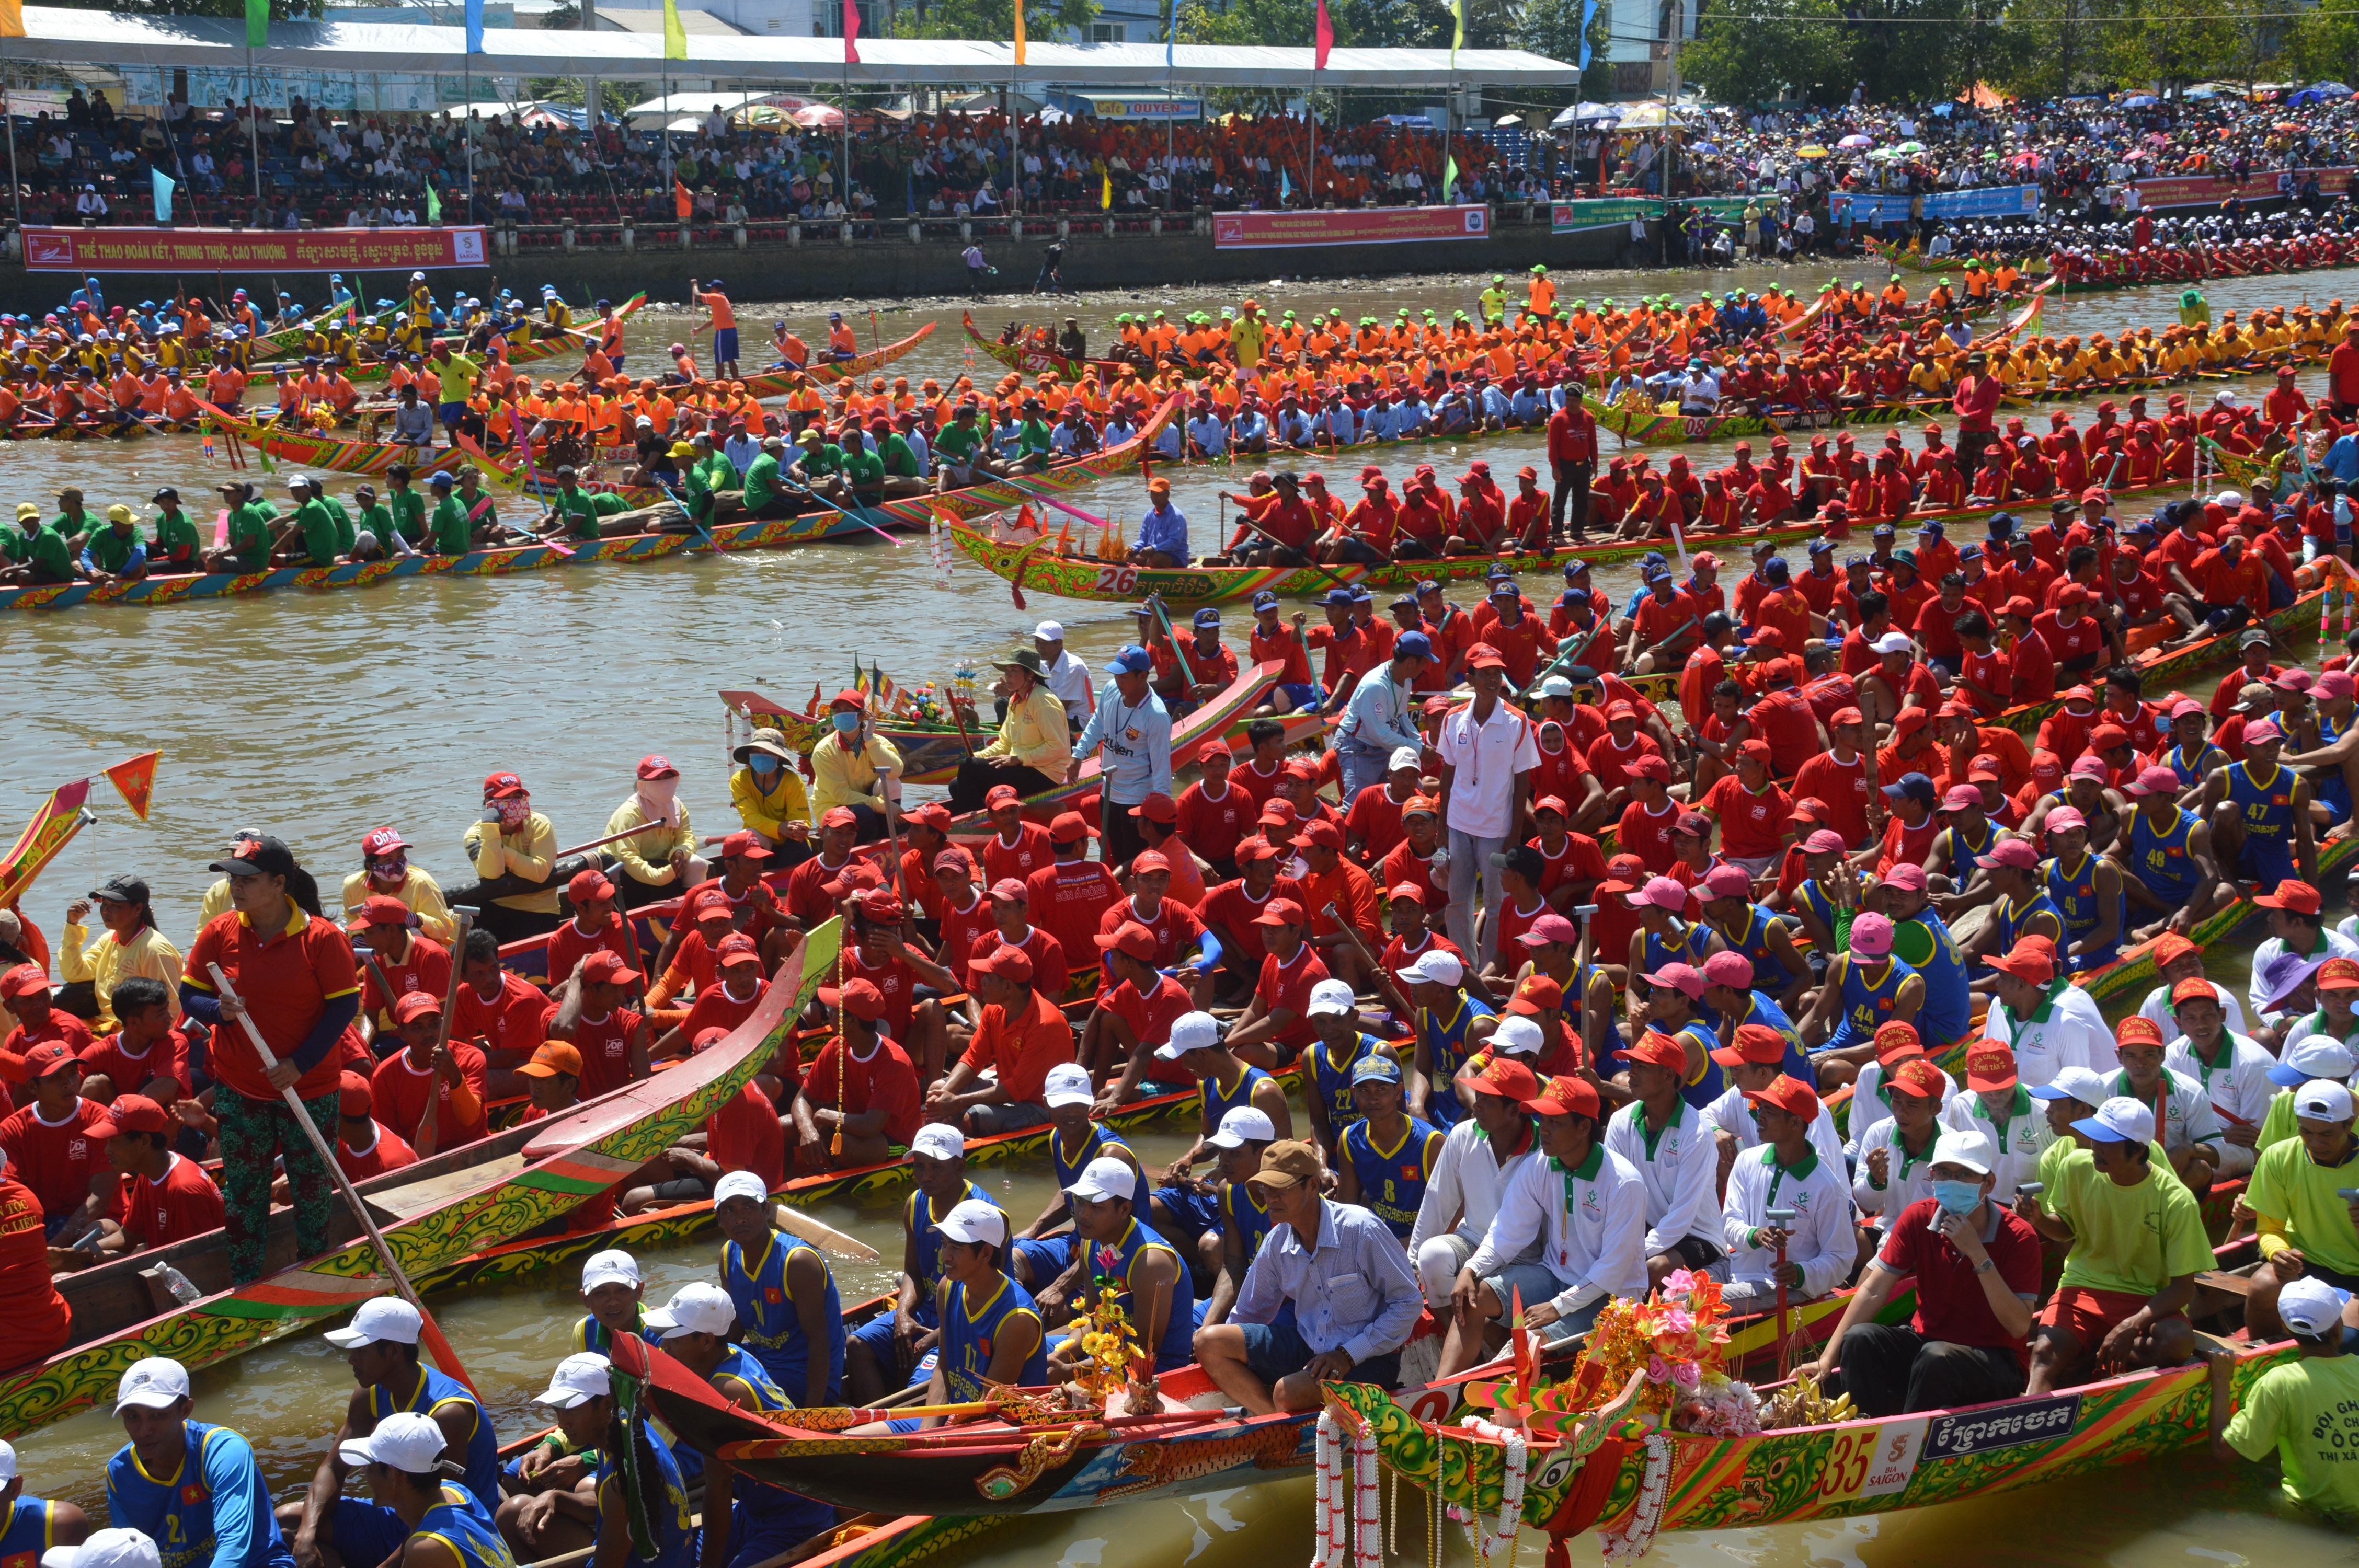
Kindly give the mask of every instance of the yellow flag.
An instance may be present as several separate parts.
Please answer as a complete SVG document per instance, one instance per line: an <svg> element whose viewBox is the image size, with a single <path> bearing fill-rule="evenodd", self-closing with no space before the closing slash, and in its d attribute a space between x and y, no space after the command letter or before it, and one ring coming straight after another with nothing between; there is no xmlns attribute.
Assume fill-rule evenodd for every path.
<svg viewBox="0 0 2359 1568"><path fill-rule="evenodd" d="M664 38L664 58L668 59L687 59L688 53L685 31L676 0L664 0L663 12Z"/></svg>
<svg viewBox="0 0 2359 1568"><path fill-rule="evenodd" d="M1103 180L1101 203L1102 211L1110 210L1113 202L1110 170L1103 174Z"/></svg>
<svg viewBox="0 0 2359 1568"><path fill-rule="evenodd" d="M1014 63L1020 66L1026 63L1026 36L1023 0L1014 0L1013 33L1014 46Z"/></svg>
<svg viewBox="0 0 2359 1568"><path fill-rule="evenodd" d="M27 36L22 12L21 0L0 0L0 38L23 38Z"/></svg>

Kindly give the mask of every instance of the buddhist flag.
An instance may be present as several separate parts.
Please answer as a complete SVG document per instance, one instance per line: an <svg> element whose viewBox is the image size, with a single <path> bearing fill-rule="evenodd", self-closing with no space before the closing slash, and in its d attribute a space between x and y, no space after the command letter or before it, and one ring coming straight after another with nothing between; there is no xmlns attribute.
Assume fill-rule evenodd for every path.
<svg viewBox="0 0 2359 1568"><path fill-rule="evenodd" d="M1326 0L1317 0L1315 22L1314 70L1325 70L1334 43L1334 33Z"/></svg>
<svg viewBox="0 0 2359 1568"><path fill-rule="evenodd" d="M1026 64L1026 34L1023 0L1014 0L1013 10L1013 34L1014 63L1018 66Z"/></svg>
<svg viewBox="0 0 2359 1568"><path fill-rule="evenodd" d="M27 36L22 12L21 0L0 0L0 38L22 38Z"/></svg>
<svg viewBox="0 0 2359 1568"><path fill-rule="evenodd" d="M844 43L844 62L848 64L861 63L856 46L860 32L860 17L856 0L842 0L842 25Z"/></svg>
<svg viewBox="0 0 2359 1568"><path fill-rule="evenodd" d="M686 59L688 56L686 35L676 0L663 0L664 56L666 59Z"/></svg>
<svg viewBox="0 0 2359 1568"><path fill-rule="evenodd" d="M78 780L55 789L5 854L0 856L0 906L12 905L38 873L64 849L82 825L82 808L89 795L89 780Z"/></svg>
<svg viewBox="0 0 2359 1568"><path fill-rule="evenodd" d="M270 0L245 0L246 46L252 49L267 47L270 16Z"/></svg>
<svg viewBox="0 0 2359 1568"><path fill-rule="evenodd" d="M160 756L160 752L150 752L105 769L104 774L141 821L147 819L154 781Z"/></svg>
<svg viewBox="0 0 2359 1568"><path fill-rule="evenodd" d="M1454 71L1456 68L1456 56L1464 44L1466 34L1466 17L1465 0L1451 0L1451 11L1454 20L1454 31L1451 52L1451 69Z"/></svg>

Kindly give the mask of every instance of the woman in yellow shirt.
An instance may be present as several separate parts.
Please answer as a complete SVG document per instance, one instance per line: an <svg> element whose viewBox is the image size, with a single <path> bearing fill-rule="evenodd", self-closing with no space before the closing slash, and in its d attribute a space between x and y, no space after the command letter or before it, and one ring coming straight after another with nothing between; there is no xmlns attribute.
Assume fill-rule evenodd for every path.
<svg viewBox="0 0 2359 1568"><path fill-rule="evenodd" d="M766 849L776 850L788 841L801 842L808 839L811 821L808 795L797 764L798 760L779 729L757 728L747 744L736 748L733 754L737 765L730 779L731 801L746 830L756 835Z"/></svg>
<svg viewBox="0 0 2359 1568"><path fill-rule="evenodd" d="M962 765L949 793L951 810L962 815L983 807L992 789L1004 784L1024 796L1060 784L1071 758L1071 729L1063 704L1049 687L1045 663L1037 648L1021 647L998 663L1006 688L1006 712L996 737Z"/></svg>
<svg viewBox="0 0 2359 1568"><path fill-rule="evenodd" d="M114 986L134 977L159 980L166 988L168 1007L176 1022L180 1012L177 991L184 966L182 955L157 928L146 882L136 877L119 875L68 907L60 947L61 968L67 989L62 999L70 1011L80 1011L75 987L89 987L92 1033L103 1035L118 1027L110 1005ZM85 922L94 903L106 927L105 935L85 946Z"/></svg>

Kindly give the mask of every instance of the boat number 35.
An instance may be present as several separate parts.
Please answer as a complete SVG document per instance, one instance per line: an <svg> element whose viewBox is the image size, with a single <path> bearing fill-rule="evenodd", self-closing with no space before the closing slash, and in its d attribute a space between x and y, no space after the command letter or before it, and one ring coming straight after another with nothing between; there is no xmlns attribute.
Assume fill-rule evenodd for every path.
<svg viewBox="0 0 2359 1568"><path fill-rule="evenodd" d="M1127 596L1134 591L1138 575L1136 568L1129 565L1105 565L1099 568L1095 584L1095 591Z"/></svg>
<svg viewBox="0 0 2359 1568"><path fill-rule="evenodd" d="M1926 1418L1920 1417L1842 1429L1833 1433L1816 1490L1821 1501L1844 1500L1893 1494L1905 1489L1918 1462L1926 1433Z"/></svg>

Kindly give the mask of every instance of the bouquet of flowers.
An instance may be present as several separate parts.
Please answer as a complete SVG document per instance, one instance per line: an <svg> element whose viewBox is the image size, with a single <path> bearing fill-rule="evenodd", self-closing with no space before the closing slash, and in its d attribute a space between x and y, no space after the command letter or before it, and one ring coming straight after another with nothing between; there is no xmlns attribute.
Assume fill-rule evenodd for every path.
<svg viewBox="0 0 2359 1568"><path fill-rule="evenodd" d="M1071 1385L1102 1411L1112 1398L1134 1383L1144 1383L1150 1391L1147 1404L1133 1408L1153 1409L1151 1362L1143 1355L1121 1302L1122 1289L1114 1280L1100 1278L1098 1298L1091 1306L1079 1345L1087 1359L1076 1366Z"/></svg>
<svg viewBox="0 0 2359 1568"><path fill-rule="evenodd" d="M1638 1400L1628 1413L1645 1425L1731 1436L1760 1431L1759 1403L1749 1386L1732 1380L1719 1365L1719 1349L1730 1337L1723 1325L1729 1314L1716 1280L1683 1269L1669 1275L1655 1296L1644 1302L1614 1299L1602 1309L1570 1379L1535 1401L1544 1409L1562 1402L1577 1409L1599 1409L1637 1378Z"/></svg>

